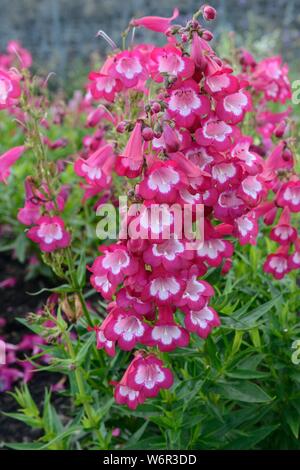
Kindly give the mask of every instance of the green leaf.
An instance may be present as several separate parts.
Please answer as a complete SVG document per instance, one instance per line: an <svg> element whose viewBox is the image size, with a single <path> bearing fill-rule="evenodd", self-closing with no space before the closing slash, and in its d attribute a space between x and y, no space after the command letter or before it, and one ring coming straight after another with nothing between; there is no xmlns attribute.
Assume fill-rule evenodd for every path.
<svg viewBox="0 0 300 470"><path fill-rule="evenodd" d="M86 259L85 250L82 250L79 262L77 269L77 278L79 285L79 286L84 287L86 279Z"/></svg>
<svg viewBox="0 0 300 470"><path fill-rule="evenodd" d="M134 449L137 447L135 447L138 442L144 433L149 423L149 421L146 421L129 439L124 447L124 449L130 449L130 448Z"/></svg>
<svg viewBox="0 0 300 470"><path fill-rule="evenodd" d="M242 436L235 439L226 445L223 449L240 450L247 450L251 449L273 432L281 425L278 424L262 427L255 429L251 435L247 434L242 435Z"/></svg>
<svg viewBox="0 0 300 470"><path fill-rule="evenodd" d="M236 382L233 384L219 384L214 387L214 391L222 396L223 398L251 403L264 403L271 402L272 398L262 389L257 385L253 383L249 382Z"/></svg>
<svg viewBox="0 0 300 470"><path fill-rule="evenodd" d="M299 435L299 429L300 421L299 414L293 409L287 409L284 414L286 421L288 425L296 439L298 439Z"/></svg>
<svg viewBox="0 0 300 470"><path fill-rule="evenodd" d="M264 372L246 369L236 369L232 372L229 372L225 371L225 375L226 375L231 378L240 379L255 379L266 378L270 376L269 372Z"/></svg>
<svg viewBox="0 0 300 470"><path fill-rule="evenodd" d="M248 330L257 327L257 321L277 304L281 298L281 295L278 296L263 304L248 313L243 310L241 314L241 309L233 314L231 317L227 317L222 320L222 327L227 328L239 330Z"/></svg>
<svg viewBox="0 0 300 470"><path fill-rule="evenodd" d="M76 361L77 365L81 365L86 358L90 350L95 342L95 335L93 334L91 334L88 339L84 342L82 346L78 352L76 356Z"/></svg>

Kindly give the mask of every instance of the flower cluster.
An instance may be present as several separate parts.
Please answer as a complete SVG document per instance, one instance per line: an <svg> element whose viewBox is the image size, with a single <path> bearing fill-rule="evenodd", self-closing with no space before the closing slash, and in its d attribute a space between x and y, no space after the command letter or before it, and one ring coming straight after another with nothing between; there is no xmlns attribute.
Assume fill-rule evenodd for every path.
<svg viewBox="0 0 300 470"><path fill-rule="evenodd" d="M254 116L258 134L263 138L259 151L264 158L265 156L263 170L261 174L266 190L266 200L261 203L256 212L258 216L263 218L265 224L273 226L269 235L270 239L280 245L276 252L268 255L263 267L264 271L271 274L277 279L282 279L289 271L300 268L300 255L299 251L300 239L296 228L292 224L292 215L300 212L300 179L296 172L296 163L294 147L295 142L293 136L288 136L292 126L288 119L292 109L288 107L280 112L272 112L268 107L269 102L285 104L287 100L291 98L291 88L288 77L288 66L283 64L280 57L274 57L263 60L258 63L244 50L241 55L241 61L243 69L243 76L248 76L252 94L256 96L258 112Z"/></svg>
<svg viewBox="0 0 300 470"><path fill-rule="evenodd" d="M299 181L297 176L281 183L281 169L293 168L293 159L287 142L281 143L270 151L267 158L251 137L242 132L246 113L251 112L257 94L262 97L259 106L260 111L268 100L284 102L291 96L286 67L276 58L257 63L245 50L241 54L242 73L235 75L230 65L218 57L209 44L212 36L195 17L183 27L169 24L179 13L175 10L172 18L146 17L131 21L132 26L144 27L165 34L168 43L161 47L145 44L111 54L99 72L91 72L89 76L89 98L103 102L88 118L98 128L95 134L99 136L98 144L75 162L75 172L85 179L86 198L115 188L115 173L126 181L132 203L140 203L139 211L130 213L130 227L117 243L100 248L100 254L90 268L92 286L108 301L108 314L101 325L96 326L97 345L113 357L117 346L127 352L140 345L164 352L188 345L191 332L204 339L220 322L218 314L209 304L214 288L202 278L210 267L221 266L224 274L230 269L234 237L241 244L256 244L259 218L282 206L283 212L277 226L272 230L271 238L282 245L278 252L266 261L265 270L273 273L286 272L292 266L299 266L299 243L296 230L290 224L289 213L299 211ZM116 401L134 408L148 397L156 395L161 387L169 387L172 382L170 373L155 354L140 350L120 381L115 384ZM198 204L204 204L204 239L191 248L187 234L179 236L170 204L182 207L189 205L194 223ZM206 20L214 19L216 11L207 5L198 12ZM112 145L103 130L111 123L115 131ZM287 256L289 244L296 242L298 249L293 256ZM163 213L154 216L150 209L159 204ZM118 113L120 100L125 100L123 114ZM277 193L274 202L267 202L272 191ZM134 237L130 229L132 224L139 235ZM279 127L274 123L274 133ZM166 240L165 229L170 234Z"/></svg>

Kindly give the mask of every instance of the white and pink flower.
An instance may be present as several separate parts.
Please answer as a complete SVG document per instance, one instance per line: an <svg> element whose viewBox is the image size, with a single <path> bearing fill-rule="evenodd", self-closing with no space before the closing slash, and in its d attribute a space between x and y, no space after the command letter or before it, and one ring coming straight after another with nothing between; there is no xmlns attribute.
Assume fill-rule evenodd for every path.
<svg viewBox="0 0 300 470"><path fill-rule="evenodd" d="M170 92L170 96L168 100L168 112L172 118L174 118L177 125L187 128L192 127L199 118L209 114L210 110L210 100L205 96L200 94L200 89L198 83L191 79L188 79L173 86Z"/></svg>
<svg viewBox="0 0 300 470"><path fill-rule="evenodd" d="M8 71L0 70L0 110L11 107L12 105L16 103L21 94L20 81L21 77L14 72Z"/></svg>
<svg viewBox="0 0 300 470"><path fill-rule="evenodd" d="M231 125L227 123L215 116L216 117L210 117L203 122L202 127L197 129L195 133L195 137L198 144L205 147L210 146L214 147L218 151L223 151L231 148L233 135L234 135L234 129Z"/></svg>
<svg viewBox="0 0 300 470"><path fill-rule="evenodd" d="M150 66L150 70L152 78L157 82L162 82L165 76L169 76L184 79L190 78L194 72L194 64L192 60L187 56L183 56L181 51L177 48L170 44L160 48L158 47L153 49L150 56L151 61Z"/></svg>
<svg viewBox="0 0 300 470"><path fill-rule="evenodd" d="M206 304L203 308L195 310L188 310L185 316L184 322L186 327L188 331L193 332L202 338L206 338L211 332L213 328L220 326L221 323L218 315L215 310L207 305Z"/></svg>
<svg viewBox="0 0 300 470"><path fill-rule="evenodd" d="M50 252L54 251L58 249L66 248L70 244L71 238L70 233L65 230L64 221L60 217L54 216L53 217L47 216L42 216L36 221L36 225L30 229L27 233L28 238L37 243L38 243L41 250L46 252Z"/></svg>

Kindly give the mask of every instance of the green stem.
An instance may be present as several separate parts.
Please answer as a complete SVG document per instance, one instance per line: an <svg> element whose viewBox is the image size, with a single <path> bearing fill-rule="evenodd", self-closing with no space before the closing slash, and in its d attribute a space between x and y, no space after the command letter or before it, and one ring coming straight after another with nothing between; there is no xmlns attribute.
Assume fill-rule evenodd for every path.
<svg viewBox="0 0 300 470"><path fill-rule="evenodd" d="M83 399L82 404L86 415L92 428L95 430L99 443L101 449L105 449L105 441L99 429L98 430L99 426L94 418L94 410L92 406L89 402L86 393L83 376L83 372L82 368L76 365L76 356L71 340L67 331L64 331L63 335L70 355L71 360L74 362L75 366L74 374L76 382L80 397Z"/></svg>
<svg viewBox="0 0 300 470"><path fill-rule="evenodd" d="M77 294L81 304L83 311L85 317L87 322L90 327L93 327L93 323L91 318L83 295L82 290L78 284L77 278L75 273L73 260L70 248L68 247L65 251L71 280L72 286L74 290Z"/></svg>

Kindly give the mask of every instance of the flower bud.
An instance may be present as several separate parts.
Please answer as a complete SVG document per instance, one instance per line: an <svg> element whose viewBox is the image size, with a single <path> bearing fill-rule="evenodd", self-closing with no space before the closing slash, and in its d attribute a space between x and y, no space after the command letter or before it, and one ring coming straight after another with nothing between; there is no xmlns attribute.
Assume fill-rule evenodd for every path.
<svg viewBox="0 0 300 470"><path fill-rule="evenodd" d="M284 134L286 129L286 125L285 121L281 121L277 126L275 129L274 134L277 138L282 138Z"/></svg>
<svg viewBox="0 0 300 470"><path fill-rule="evenodd" d="M122 134L123 133L126 131L127 124L126 121L120 121L122 122L118 123L117 128L116 127L117 132Z"/></svg>
<svg viewBox="0 0 300 470"><path fill-rule="evenodd" d="M150 141L154 138L154 134L153 130L149 127L145 127L142 131L142 136L145 141Z"/></svg>
<svg viewBox="0 0 300 470"><path fill-rule="evenodd" d="M160 103L156 102L154 102L151 106L151 112L154 114L156 114L160 112L161 111L161 107Z"/></svg>
<svg viewBox="0 0 300 470"><path fill-rule="evenodd" d="M173 153L178 151L180 147L180 143L177 135L175 130L169 125L165 124L163 132L163 135L167 152Z"/></svg>
<svg viewBox="0 0 300 470"><path fill-rule="evenodd" d="M212 40L214 36L213 37L213 33L208 30L206 30L202 32L202 38L206 41L208 42Z"/></svg>
<svg viewBox="0 0 300 470"><path fill-rule="evenodd" d="M216 9L209 5L204 5L202 8L203 18L207 21L211 21L215 19L217 15Z"/></svg>

